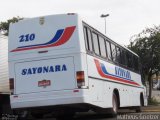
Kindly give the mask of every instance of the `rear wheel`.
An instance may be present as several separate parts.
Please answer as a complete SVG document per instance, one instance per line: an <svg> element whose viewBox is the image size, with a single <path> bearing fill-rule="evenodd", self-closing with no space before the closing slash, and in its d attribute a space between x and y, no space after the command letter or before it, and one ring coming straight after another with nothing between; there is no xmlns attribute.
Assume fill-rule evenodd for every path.
<svg viewBox="0 0 160 120"><path fill-rule="evenodd" d="M136 111L137 113L142 112L142 108L143 107L139 106L137 108L136 106Z"/></svg>
<svg viewBox="0 0 160 120"><path fill-rule="evenodd" d="M118 112L118 101L117 97L115 93L113 93L112 99L112 103L111 114L112 116L116 116Z"/></svg>
<svg viewBox="0 0 160 120"><path fill-rule="evenodd" d="M140 97L140 106L136 107L136 111L137 113L142 112L142 107L144 104L143 94L141 94Z"/></svg>

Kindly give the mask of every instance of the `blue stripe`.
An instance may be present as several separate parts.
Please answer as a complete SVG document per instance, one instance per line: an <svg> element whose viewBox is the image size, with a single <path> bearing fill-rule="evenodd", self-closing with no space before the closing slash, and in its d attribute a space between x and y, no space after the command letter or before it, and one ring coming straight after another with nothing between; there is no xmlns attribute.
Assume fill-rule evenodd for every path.
<svg viewBox="0 0 160 120"><path fill-rule="evenodd" d="M45 45L52 44L58 41L60 37L61 37L64 30L65 29L60 29L59 31L58 29L55 35L49 42L41 44L32 45L17 47L20 48L30 47L39 46L44 46Z"/></svg>
<svg viewBox="0 0 160 120"><path fill-rule="evenodd" d="M104 65L104 64L101 63L101 66L103 73L108 74L109 74L106 69Z"/></svg>
<svg viewBox="0 0 160 120"><path fill-rule="evenodd" d="M108 73L106 69L104 64L102 62L101 64L101 68L104 74L109 75L115 77L121 78L126 80L133 81L133 80L122 77Z"/></svg>

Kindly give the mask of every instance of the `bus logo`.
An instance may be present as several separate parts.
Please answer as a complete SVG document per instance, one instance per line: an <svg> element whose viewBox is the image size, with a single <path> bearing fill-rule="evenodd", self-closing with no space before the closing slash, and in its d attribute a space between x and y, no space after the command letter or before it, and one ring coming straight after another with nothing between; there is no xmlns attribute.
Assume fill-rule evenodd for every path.
<svg viewBox="0 0 160 120"><path fill-rule="evenodd" d="M40 17L39 20L39 24L42 25L43 25L45 21L44 17Z"/></svg>
<svg viewBox="0 0 160 120"><path fill-rule="evenodd" d="M101 63L96 59L94 59L95 64L98 72L101 77L109 79L113 81L118 82L126 83L131 85L140 86L138 83L132 80L131 79L130 73L128 73L128 71L124 74L127 74L122 76L117 75L117 74L121 74L122 73L117 73L118 72L119 72L116 67L115 71L116 69L116 73L116 74L114 74L108 72L105 65L102 63ZM129 78L126 78L127 77Z"/></svg>
<svg viewBox="0 0 160 120"><path fill-rule="evenodd" d="M57 31L53 38L48 42L41 44L30 45L26 46L22 46L18 47L10 52L15 52L29 50L37 49L41 48L45 48L59 46L66 43L70 38L72 35L76 27L77 26L71 26L69 27L64 28L66 29L61 29L57 30Z"/></svg>

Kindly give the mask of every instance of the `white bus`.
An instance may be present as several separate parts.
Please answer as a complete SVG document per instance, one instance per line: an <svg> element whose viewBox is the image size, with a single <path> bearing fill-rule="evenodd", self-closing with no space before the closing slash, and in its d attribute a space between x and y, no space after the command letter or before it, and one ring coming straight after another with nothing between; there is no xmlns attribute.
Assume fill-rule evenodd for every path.
<svg viewBox="0 0 160 120"><path fill-rule="evenodd" d="M147 105L146 92L145 94L146 89L142 84L139 65L139 58L136 54L121 46L81 20L77 14L63 14L61 15L54 15L23 20L10 25L9 36L9 78L10 80L12 93L11 97L11 107L16 111L30 111L34 117L42 117L44 113L53 112L58 116L73 115L75 112L93 110L97 112L108 111L116 116L118 108L129 107L139 110L140 106Z"/></svg>

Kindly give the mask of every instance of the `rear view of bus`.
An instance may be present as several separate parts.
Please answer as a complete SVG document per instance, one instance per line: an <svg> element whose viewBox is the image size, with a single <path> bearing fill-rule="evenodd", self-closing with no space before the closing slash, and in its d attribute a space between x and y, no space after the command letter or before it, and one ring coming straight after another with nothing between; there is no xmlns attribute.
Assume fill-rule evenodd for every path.
<svg viewBox="0 0 160 120"><path fill-rule="evenodd" d="M77 29L80 27L79 24L78 15L74 14L67 14L65 15L59 15L49 16L23 20L16 23L10 25L9 42L9 75L11 86L12 93L11 98L11 105L12 109L19 110L28 110L32 111L34 115L43 113L50 110L55 111L58 109L62 109L70 107L74 107L75 108L79 107L81 103L85 103L84 95L86 95L85 91L87 90L88 84L86 75L84 74L86 70L86 61L81 61L86 59L82 52L83 52L85 46L81 46L81 42L85 45L84 41L80 41L79 31L80 33L84 29Z"/></svg>
<svg viewBox="0 0 160 120"><path fill-rule="evenodd" d="M30 111L33 116L39 117L46 113L51 112L58 116L73 115L75 112L92 110L100 113L110 113L115 116L117 113L119 108L124 107L129 107L136 110L137 112L141 111L141 106L147 105L146 89L142 82L139 63L139 59L138 55L113 41L80 19L77 14L65 14L61 15L55 15L23 20L10 25L9 36L9 72L10 88L12 92L11 99L11 107L16 111Z"/></svg>

